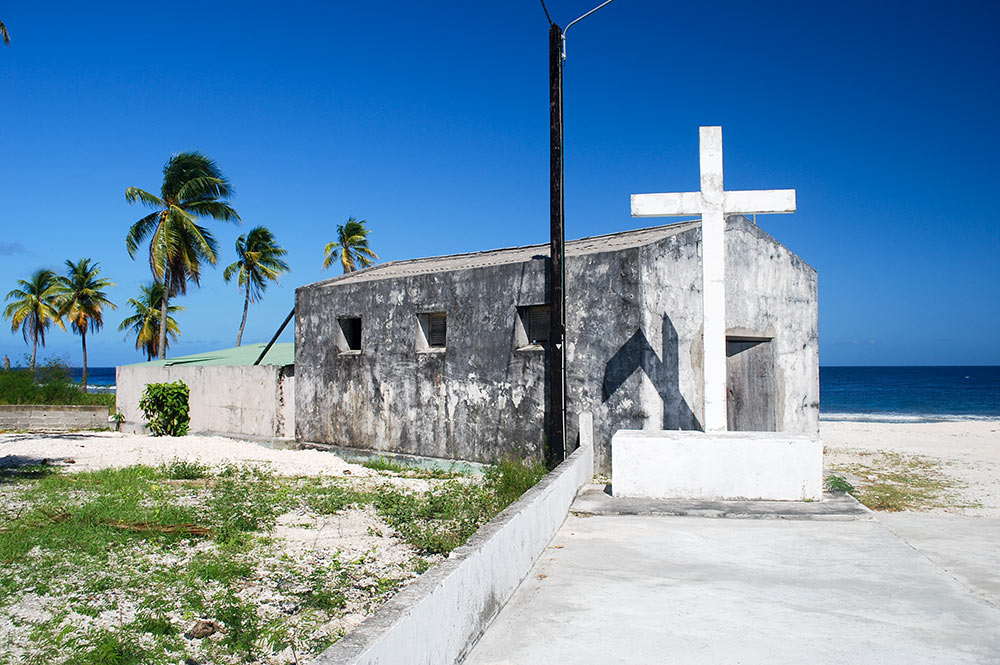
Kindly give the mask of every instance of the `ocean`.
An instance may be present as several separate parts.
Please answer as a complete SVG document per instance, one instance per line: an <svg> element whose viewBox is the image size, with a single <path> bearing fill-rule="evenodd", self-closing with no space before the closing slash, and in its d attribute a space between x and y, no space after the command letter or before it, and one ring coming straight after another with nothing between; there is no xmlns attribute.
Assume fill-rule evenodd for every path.
<svg viewBox="0 0 1000 665"><path fill-rule="evenodd" d="M103 391L110 391L114 389L116 381L116 369L113 365L112 367L88 367L88 392ZM70 367L69 370L71 379L78 383L82 376L82 367Z"/></svg>
<svg viewBox="0 0 1000 665"><path fill-rule="evenodd" d="M892 367L838 367L820 367L821 417L830 420L905 421L913 422L964 419L979 419L1000 420L1000 366ZM88 385L100 390L113 390L115 383L115 367L90 367ZM73 379L79 382L81 369L77 367L70 369Z"/></svg>
<svg viewBox="0 0 1000 665"><path fill-rule="evenodd" d="M922 366L918 367L820 367L821 418L829 420L856 420L906 422L977 419L1000 420L1000 366Z"/></svg>

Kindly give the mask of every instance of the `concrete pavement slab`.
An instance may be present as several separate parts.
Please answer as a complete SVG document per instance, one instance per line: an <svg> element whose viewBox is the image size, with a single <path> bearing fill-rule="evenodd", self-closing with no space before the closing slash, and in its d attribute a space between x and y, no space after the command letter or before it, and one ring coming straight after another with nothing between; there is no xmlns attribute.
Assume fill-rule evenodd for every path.
<svg viewBox="0 0 1000 665"><path fill-rule="evenodd" d="M617 516L570 516L528 577L465 661L467 665L651 663L777 665L872 663L891 665L1000 663L1000 610L974 596L931 561L875 521L716 520L687 517Z"/></svg>
<svg viewBox="0 0 1000 665"><path fill-rule="evenodd" d="M1000 519L954 515L936 515L917 513L878 513L878 520L887 526L895 534L932 561L973 593L996 607L1000 607Z"/></svg>

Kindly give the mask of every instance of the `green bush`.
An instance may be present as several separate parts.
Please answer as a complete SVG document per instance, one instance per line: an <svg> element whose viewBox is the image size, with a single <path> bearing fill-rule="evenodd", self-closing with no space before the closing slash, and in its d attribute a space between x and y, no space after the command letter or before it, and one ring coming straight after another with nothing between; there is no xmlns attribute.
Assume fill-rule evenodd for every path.
<svg viewBox="0 0 1000 665"><path fill-rule="evenodd" d="M149 431L155 436L182 436L187 433L190 421L189 414L189 387L181 381L173 383L160 383L148 384L139 403L139 408L148 420Z"/></svg>
<svg viewBox="0 0 1000 665"><path fill-rule="evenodd" d="M50 358L32 370L25 368L15 368L8 370L0 370L0 404L27 405L101 405L113 407L115 403L115 395L110 393L95 394L82 392L77 384L72 381L68 367L65 362L57 358Z"/></svg>
<svg viewBox="0 0 1000 665"><path fill-rule="evenodd" d="M828 475L824 481L824 486L827 491L832 492L847 493L852 494L856 491L854 486L844 477L836 475Z"/></svg>

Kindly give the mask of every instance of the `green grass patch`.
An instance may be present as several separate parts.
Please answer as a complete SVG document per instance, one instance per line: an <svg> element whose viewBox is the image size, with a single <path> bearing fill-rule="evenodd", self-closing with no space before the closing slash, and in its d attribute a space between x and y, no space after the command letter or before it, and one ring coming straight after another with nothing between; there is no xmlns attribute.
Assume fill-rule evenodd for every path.
<svg viewBox="0 0 1000 665"><path fill-rule="evenodd" d="M153 655L143 648L123 631L99 630L90 633L76 643L75 654L65 661L66 665L144 665L164 661L161 659L154 659Z"/></svg>
<svg viewBox="0 0 1000 665"><path fill-rule="evenodd" d="M974 507L957 499L956 492L960 487L959 482L945 474L942 462L927 457L889 452L860 453L863 461L838 466L836 470L853 476L861 480L856 487L844 479L840 479L850 493L870 509L891 512L909 510L923 510L937 508L953 508Z"/></svg>
<svg viewBox="0 0 1000 665"><path fill-rule="evenodd" d="M325 515L335 514L352 507L371 503L372 497L369 492L352 488L344 481L337 480L332 484L307 483L295 490L294 494L306 506L318 514Z"/></svg>
<svg viewBox="0 0 1000 665"><path fill-rule="evenodd" d="M481 484L455 479L446 481L421 493L407 493L385 485L374 495L374 504L380 516L408 542L423 553L446 554L462 544L483 524L491 519L541 479L547 471L543 463L507 458L488 468Z"/></svg>
<svg viewBox="0 0 1000 665"><path fill-rule="evenodd" d="M159 472L166 478L173 480L197 480L206 478L211 475L211 468L206 465L193 461L184 460L175 458L168 463L162 464L159 468Z"/></svg>
<svg viewBox="0 0 1000 665"><path fill-rule="evenodd" d="M0 665L6 662L89 665L99 663L178 663L190 658L205 663L277 662L277 653L290 648L295 660L318 653L344 633L338 622L345 615L371 611L414 574L426 571L438 554L450 552L546 473L543 465L505 460L480 476L420 480L426 491L413 491L408 469L401 479L282 477L250 466L232 465L219 469L174 459L157 467L142 466L74 473L47 466L28 466L0 471L0 612L14 617L19 602L44 603L45 611L15 627L16 646L0 646ZM420 553L393 564L377 555L382 545L352 559L332 550L320 554L287 546L274 534L278 518L285 513L301 514L308 521L369 506ZM210 619L221 627L215 634L197 641L184 637L198 619ZM375 525L368 536L389 537L391 530Z"/></svg>
<svg viewBox="0 0 1000 665"><path fill-rule="evenodd" d="M425 479L447 479L463 477L470 475L469 473L456 469L454 465L447 469L404 464L396 461L386 455L362 460L354 460L369 469L396 474L407 477Z"/></svg>

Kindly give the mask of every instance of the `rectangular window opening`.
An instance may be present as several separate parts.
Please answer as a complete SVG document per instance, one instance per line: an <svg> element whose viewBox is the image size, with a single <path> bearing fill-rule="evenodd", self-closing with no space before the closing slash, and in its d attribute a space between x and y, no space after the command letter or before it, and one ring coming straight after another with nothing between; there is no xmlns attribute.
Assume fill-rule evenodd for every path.
<svg viewBox="0 0 1000 665"><path fill-rule="evenodd" d="M447 317L445 312L432 312L417 315L417 330L416 347L417 351L440 350L445 350L447 338Z"/></svg>
<svg viewBox="0 0 1000 665"><path fill-rule="evenodd" d="M437 314L432 314L428 316L428 345L431 347L444 347L446 340L446 316L442 313Z"/></svg>
<svg viewBox="0 0 1000 665"><path fill-rule="evenodd" d="M361 317L348 317L338 319L340 334L338 349L340 352L361 351L362 332Z"/></svg>
<svg viewBox="0 0 1000 665"><path fill-rule="evenodd" d="M549 305L535 305L533 306L518 307L518 328L516 336L519 347L536 346L547 344L550 338L551 314L551 309Z"/></svg>

